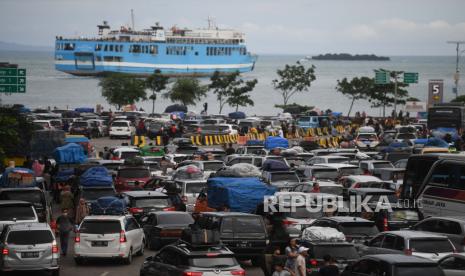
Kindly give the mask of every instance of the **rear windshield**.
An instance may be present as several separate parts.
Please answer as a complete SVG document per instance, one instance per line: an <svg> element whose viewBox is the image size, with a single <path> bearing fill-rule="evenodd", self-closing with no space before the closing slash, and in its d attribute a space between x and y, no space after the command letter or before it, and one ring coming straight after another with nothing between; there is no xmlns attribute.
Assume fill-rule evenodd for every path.
<svg viewBox="0 0 465 276"><path fill-rule="evenodd" d="M29 245L40 244L51 243L54 239L52 234L51 231L47 230L29 230L27 231L13 231L8 234L7 241L9 244L24 245Z"/></svg>
<svg viewBox="0 0 465 276"><path fill-rule="evenodd" d="M400 276L422 275L423 276L443 276L444 274L440 268L436 266L428 266L417 264L417 266L397 266L395 269L395 275Z"/></svg>
<svg viewBox="0 0 465 276"><path fill-rule="evenodd" d="M112 127L128 127L128 124L125 122L114 122L112 125Z"/></svg>
<svg viewBox="0 0 465 276"><path fill-rule="evenodd" d="M394 166L391 163L387 162L380 163L376 162L378 163L373 163L373 167L376 168L391 168Z"/></svg>
<svg viewBox="0 0 465 276"><path fill-rule="evenodd" d="M373 222L367 222L365 223L345 223L341 225L340 229L345 235L356 236L373 236L379 233L378 229L377 228Z"/></svg>
<svg viewBox="0 0 465 276"><path fill-rule="evenodd" d="M234 229L235 227L235 232L240 233L258 233L263 234L265 230L264 229L262 224L259 218L257 217L237 217L235 218L235 222Z"/></svg>
<svg viewBox="0 0 465 276"><path fill-rule="evenodd" d="M339 170L340 174L345 176L348 175L358 175L362 174L362 172L360 168L353 168L347 167L345 168L340 168Z"/></svg>
<svg viewBox="0 0 465 276"><path fill-rule="evenodd" d="M223 163L221 162L207 162L203 163L204 167L204 171L217 171L223 167Z"/></svg>
<svg viewBox="0 0 465 276"><path fill-rule="evenodd" d="M359 134L357 138L358 140L363 141L377 141L378 138L377 137L375 134Z"/></svg>
<svg viewBox="0 0 465 276"><path fill-rule="evenodd" d="M416 136L414 134L408 133L400 133L399 135L398 133L397 139L416 139Z"/></svg>
<svg viewBox="0 0 465 276"><path fill-rule="evenodd" d="M86 122L75 122L71 125L74 127L87 127L88 125L88 123Z"/></svg>
<svg viewBox="0 0 465 276"><path fill-rule="evenodd" d="M101 197L109 196L113 196L115 195L115 191L112 189L85 189L82 191L82 195L81 198L83 198L87 201L91 201L96 200Z"/></svg>
<svg viewBox="0 0 465 276"><path fill-rule="evenodd" d="M284 181L299 182L299 180L296 174L294 173L273 173L271 176L271 181L273 182L280 181Z"/></svg>
<svg viewBox="0 0 465 276"><path fill-rule="evenodd" d="M388 214L390 218L390 220L397 221L403 221L407 220L419 221L420 219L418 211L412 210L393 210L393 212L388 212Z"/></svg>
<svg viewBox="0 0 465 276"><path fill-rule="evenodd" d="M123 169L118 171L118 176L122 178L143 178L150 177L150 171L147 169Z"/></svg>
<svg viewBox="0 0 465 276"><path fill-rule="evenodd" d="M323 193L331 194L336 195L342 195L343 191L343 188L338 186L320 186L320 192Z"/></svg>
<svg viewBox="0 0 465 276"><path fill-rule="evenodd" d="M337 259L356 259L360 258L354 246L331 245L325 245L321 244L323 245L315 245L312 249L312 254L313 252L315 258L320 259L322 259L325 255L329 255Z"/></svg>
<svg viewBox="0 0 465 276"><path fill-rule="evenodd" d="M449 241L448 239L411 239L409 243L409 246L411 250L415 252L434 253L440 253L453 252L454 250L452 245Z"/></svg>
<svg viewBox="0 0 465 276"><path fill-rule="evenodd" d="M194 183L186 183L186 193L192 193L196 194L201 192L207 186L206 183L202 182L197 183L193 182Z"/></svg>
<svg viewBox="0 0 465 276"><path fill-rule="evenodd" d="M166 198L137 198L135 201L135 207L143 208L146 207L164 207L169 205L169 200L166 196Z"/></svg>
<svg viewBox="0 0 465 276"><path fill-rule="evenodd" d="M137 152L122 152L121 155L121 159L128 159L136 157L139 153Z"/></svg>
<svg viewBox="0 0 465 276"><path fill-rule="evenodd" d="M187 225L195 223L192 217L192 216L187 213L183 214L176 214L158 215L157 220L158 224L183 224Z"/></svg>
<svg viewBox="0 0 465 276"><path fill-rule="evenodd" d="M218 257L216 258L195 258L189 259L190 266L202 268L225 268L234 266L238 265L238 264L235 258L231 257Z"/></svg>
<svg viewBox="0 0 465 276"><path fill-rule="evenodd" d="M8 206L0 206L0 221L10 221L15 219L18 220L32 220L36 219L33 209L31 206L16 206L10 205Z"/></svg>
<svg viewBox="0 0 465 276"><path fill-rule="evenodd" d="M91 220L86 220L81 224L80 229L79 228L80 233L95 234L103 234L120 233L121 229L121 225L119 221L101 220L103 221Z"/></svg>
<svg viewBox="0 0 465 276"><path fill-rule="evenodd" d="M317 170L313 170L312 175L317 179L331 179L329 180L337 179L339 175L340 174L336 171L338 170L323 170L319 169Z"/></svg>
<svg viewBox="0 0 465 276"><path fill-rule="evenodd" d="M348 158L329 158L327 159L328 161L326 162L331 163L346 163L348 162Z"/></svg>
<svg viewBox="0 0 465 276"><path fill-rule="evenodd" d="M5 191L0 194L0 200L17 200L29 202L34 204L34 206L42 208L45 206L43 206L45 199L44 199L41 191Z"/></svg>
<svg viewBox="0 0 465 276"><path fill-rule="evenodd" d="M320 212L316 212L311 210L307 210L307 207L305 206L301 207L297 207L295 208L295 212L287 212L285 215L288 217L296 219L315 219L320 218L324 215L323 214L320 210Z"/></svg>

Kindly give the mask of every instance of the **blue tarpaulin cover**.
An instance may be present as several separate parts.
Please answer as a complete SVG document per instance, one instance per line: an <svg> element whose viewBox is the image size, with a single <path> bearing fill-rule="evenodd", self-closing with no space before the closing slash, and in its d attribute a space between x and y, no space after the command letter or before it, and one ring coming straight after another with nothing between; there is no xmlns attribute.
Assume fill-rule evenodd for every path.
<svg viewBox="0 0 465 276"><path fill-rule="evenodd" d="M244 112L236 111L238 112L233 112L228 114L229 118L234 119L244 119L246 118L246 114Z"/></svg>
<svg viewBox="0 0 465 276"><path fill-rule="evenodd" d="M92 113L94 112L94 108L82 107L80 108L76 108L75 110L76 112L85 113Z"/></svg>
<svg viewBox="0 0 465 276"><path fill-rule="evenodd" d="M89 142L89 139L87 137L83 136L78 136L74 137L72 136L70 137L66 137L65 139L65 143L84 143Z"/></svg>
<svg viewBox="0 0 465 276"><path fill-rule="evenodd" d="M262 166L262 170L265 171L288 171L289 169L288 165L282 161L280 160L266 159L268 160L265 160Z"/></svg>
<svg viewBox="0 0 465 276"><path fill-rule="evenodd" d="M96 201L91 202L90 214L94 215L119 215L124 214L124 213L126 209L126 205L125 201L117 197L109 196L105 197L98 198Z"/></svg>
<svg viewBox="0 0 465 276"><path fill-rule="evenodd" d="M93 186L99 187L100 186L111 186L113 185L113 181L112 177L106 168L102 166L98 166L96 167L92 167L86 170L80 177L80 185L88 187Z"/></svg>
<svg viewBox="0 0 465 276"><path fill-rule="evenodd" d="M262 182L257 178L242 178L220 177L208 179L207 185L208 189L207 193L208 197L208 203L209 207L217 209L227 206L229 207L231 211L238 212L253 213L259 204L263 203L265 196L272 196L276 192L276 188Z"/></svg>
<svg viewBox="0 0 465 276"><path fill-rule="evenodd" d="M87 160L87 156L85 155L83 150L81 146L77 144L73 143L69 143L69 144L56 148L54 152L54 156L57 163L62 164L77 164L85 162Z"/></svg>
<svg viewBox="0 0 465 276"><path fill-rule="evenodd" d="M71 176L73 176L75 171L74 168L70 168L72 169L67 169L58 171L56 176L55 179L56 182L67 182Z"/></svg>
<svg viewBox="0 0 465 276"><path fill-rule="evenodd" d="M289 147L289 143L287 139L279 137L274 136L271 136L267 137L264 144L266 149L270 150L274 148L287 148Z"/></svg>
<svg viewBox="0 0 465 276"><path fill-rule="evenodd" d="M439 138L429 138L425 145L425 147L433 147L448 148L449 146L449 144L445 141Z"/></svg>

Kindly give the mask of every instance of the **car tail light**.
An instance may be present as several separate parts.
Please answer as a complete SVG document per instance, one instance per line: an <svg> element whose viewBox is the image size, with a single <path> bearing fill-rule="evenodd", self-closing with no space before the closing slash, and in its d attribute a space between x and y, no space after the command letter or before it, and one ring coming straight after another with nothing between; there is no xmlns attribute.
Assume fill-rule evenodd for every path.
<svg viewBox="0 0 465 276"><path fill-rule="evenodd" d="M174 207L166 207L168 208L164 208L163 211L176 211L176 208Z"/></svg>
<svg viewBox="0 0 465 276"><path fill-rule="evenodd" d="M203 272L196 272L186 271L181 275L186 276L202 276L203 274Z"/></svg>
<svg viewBox="0 0 465 276"><path fill-rule="evenodd" d="M353 188L360 188L360 183L356 183Z"/></svg>
<svg viewBox="0 0 465 276"><path fill-rule="evenodd" d="M412 250L410 249L405 249L404 252L405 255L411 256L412 254Z"/></svg>
<svg viewBox="0 0 465 276"><path fill-rule="evenodd" d="M2 255L5 255L3 256L9 255L9 251L8 248L4 248L2 251Z"/></svg>
<svg viewBox="0 0 465 276"><path fill-rule="evenodd" d="M216 257L220 254L218 253L207 253L206 256L209 257Z"/></svg>
<svg viewBox="0 0 465 276"><path fill-rule="evenodd" d="M231 271L231 275L237 275L244 276L246 275L245 270L233 270L235 271Z"/></svg>
<svg viewBox="0 0 465 276"><path fill-rule="evenodd" d="M313 266L317 266L318 265L318 261L315 259L311 259L310 261L310 265Z"/></svg>
<svg viewBox="0 0 465 276"><path fill-rule="evenodd" d="M383 220L383 231L389 231L389 229L388 220L386 216Z"/></svg>
<svg viewBox="0 0 465 276"><path fill-rule="evenodd" d="M141 208L129 208L129 212L133 214L142 213L143 213L143 209Z"/></svg>
<svg viewBox="0 0 465 276"><path fill-rule="evenodd" d="M298 222L287 220L283 220L282 223L284 226L288 226L296 224Z"/></svg>
<svg viewBox="0 0 465 276"><path fill-rule="evenodd" d="M52 244L52 253L59 253L58 247L55 239Z"/></svg>
<svg viewBox="0 0 465 276"><path fill-rule="evenodd" d="M187 196L182 196L181 198L184 203L186 203L188 201Z"/></svg>
<svg viewBox="0 0 465 276"><path fill-rule="evenodd" d="M124 231L122 229L120 233L120 237L119 239L120 243L123 243L127 242L126 236Z"/></svg>
<svg viewBox="0 0 465 276"><path fill-rule="evenodd" d="M80 235L79 231L76 231L75 237L74 241L75 239L75 243L80 243Z"/></svg>

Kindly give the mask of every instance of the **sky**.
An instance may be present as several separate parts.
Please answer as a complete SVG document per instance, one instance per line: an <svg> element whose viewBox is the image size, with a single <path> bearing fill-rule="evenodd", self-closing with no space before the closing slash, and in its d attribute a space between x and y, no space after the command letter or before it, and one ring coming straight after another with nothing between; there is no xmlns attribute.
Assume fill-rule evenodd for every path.
<svg viewBox="0 0 465 276"><path fill-rule="evenodd" d="M207 17L213 17L219 26L241 30L246 34L249 51L259 54L312 54L345 52L355 54L398 55L455 55L455 46L445 43L451 40L465 40L465 0L272 0L134 0L130 1L110 0L0 0L0 41L17 43L21 44L53 47L55 36L79 35L92 36L97 33L96 25L106 19L113 29L130 23L130 10L134 9L136 29L146 28L158 21L167 28L173 26L193 28L207 26Z"/></svg>

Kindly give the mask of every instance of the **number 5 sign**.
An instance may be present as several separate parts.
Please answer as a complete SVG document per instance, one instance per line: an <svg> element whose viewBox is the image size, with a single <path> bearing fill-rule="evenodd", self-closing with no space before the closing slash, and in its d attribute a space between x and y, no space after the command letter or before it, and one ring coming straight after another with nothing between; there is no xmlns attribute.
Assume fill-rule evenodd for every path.
<svg viewBox="0 0 465 276"><path fill-rule="evenodd" d="M430 107L434 105L435 104L444 102L443 101L443 91L444 85L443 80L429 80L428 89L428 106Z"/></svg>

